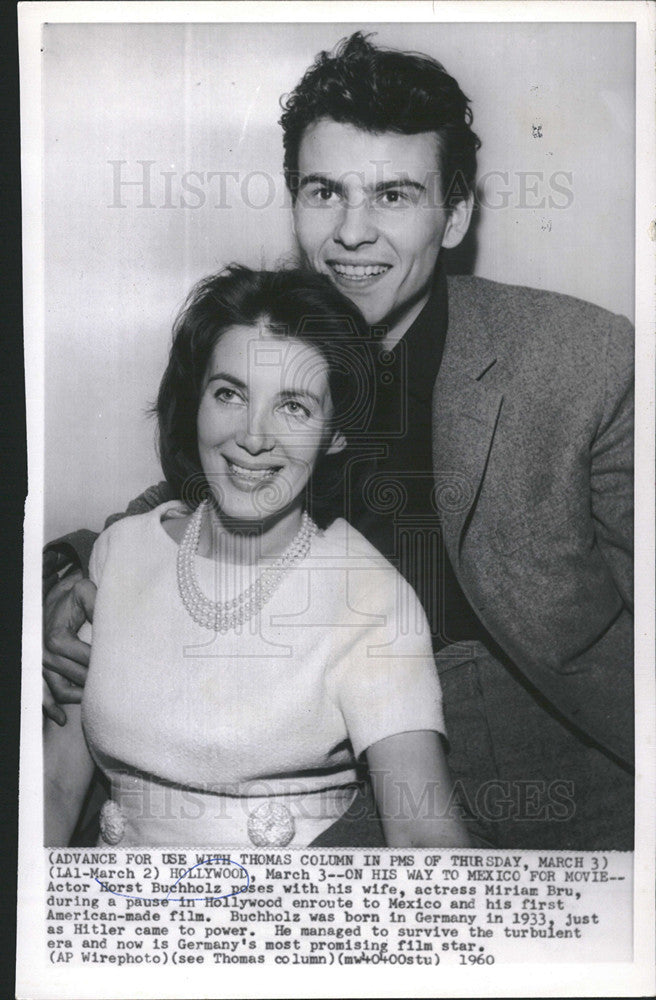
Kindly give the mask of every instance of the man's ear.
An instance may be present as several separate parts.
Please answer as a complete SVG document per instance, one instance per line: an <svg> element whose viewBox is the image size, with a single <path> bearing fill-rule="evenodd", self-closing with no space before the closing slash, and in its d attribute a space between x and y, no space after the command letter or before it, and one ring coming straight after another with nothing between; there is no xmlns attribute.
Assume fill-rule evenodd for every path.
<svg viewBox="0 0 656 1000"><path fill-rule="evenodd" d="M442 241L442 247L446 249L457 247L461 242L467 233L471 220L474 201L473 191L467 198L462 200L455 205L451 211Z"/></svg>
<svg viewBox="0 0 656 1000"><path fill-rule="evenodd" d="M347 445L346 439L340 431L336 431L333 436L331 441L326 451L327 455L337 454L344 450Z"/></svg>

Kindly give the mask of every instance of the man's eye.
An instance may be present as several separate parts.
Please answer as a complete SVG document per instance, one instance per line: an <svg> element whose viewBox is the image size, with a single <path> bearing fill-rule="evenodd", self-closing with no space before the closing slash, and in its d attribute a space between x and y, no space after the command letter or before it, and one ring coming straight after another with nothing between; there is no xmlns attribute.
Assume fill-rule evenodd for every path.
<svg viewBox="0 0 656 1000"><path fill-rule="evenodd" d="M331 188L322 187L310 192L312 199L323 203L327 203L335 200L337 194Z"/></svg>
<svg viewBox="0 0 656 1000"><path fill-rule="evenodd" d="M390 206L399 204L407 201L407 197L402 191L392 189L382 193L379 198L383 204Z"/></svg>

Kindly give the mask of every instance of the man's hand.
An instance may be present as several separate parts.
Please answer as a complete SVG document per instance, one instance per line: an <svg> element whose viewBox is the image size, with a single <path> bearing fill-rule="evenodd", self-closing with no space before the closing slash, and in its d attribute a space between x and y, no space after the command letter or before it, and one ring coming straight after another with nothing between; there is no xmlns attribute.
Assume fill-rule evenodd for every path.
<svg viewBox="0 0 656 1000"><path fill-rule="evenodd" d="M91 646L77 638L77 632L86 620L92 621L96 590L95 585L78 570L70 574L50 588L44 602L43 617L43 674L44 678L43 709L47 716L62 727L66 722L66 713L57 703L80 703L86 678Z"/></svg>

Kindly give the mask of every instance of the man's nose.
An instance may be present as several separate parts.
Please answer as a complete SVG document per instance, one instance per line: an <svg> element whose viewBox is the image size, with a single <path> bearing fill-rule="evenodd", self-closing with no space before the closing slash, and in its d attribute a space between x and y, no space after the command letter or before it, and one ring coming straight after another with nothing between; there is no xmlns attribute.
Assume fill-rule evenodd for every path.
<svg viewBox="0 0 656 1000"><path fill-rule="evenodd" d="M376 241L378 232L374 217L373 210L365 198L360 200L344 205L334 233L335 241L347 248L353 249L363 244L370 244Z"/></svg>
<svg viewBox="0 0 656 1000"><path fill-rule="evenodd" d="M270 414L249 408L246 413L244 423L236 437L237 444L245 450L252 454L257 454L261 452L272 450L276 442L275 435L272 428Z"/></svg>

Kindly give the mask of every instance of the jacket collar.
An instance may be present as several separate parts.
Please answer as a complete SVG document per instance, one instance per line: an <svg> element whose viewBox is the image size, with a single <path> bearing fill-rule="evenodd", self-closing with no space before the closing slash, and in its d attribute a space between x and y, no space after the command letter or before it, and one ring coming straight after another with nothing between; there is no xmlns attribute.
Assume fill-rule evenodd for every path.
<svg viewBox="0 0 656 1000"><path fill-rule="evenodd" d="M448 329L444 353L433 396L433 456L438 496L449 497L442 510L444 538L453 564L458 566L467 525L478 500L495 434L503 398L501 392L485 384L485 375L496 363L496 353L482 313L465 293L466 288L451 280L449 284Z"/></svg>
<svg viewBox="0 0 656 1000"><path fill-rule="evenodd" d="M496 361L496 349L482 310L478 306L475 295L468 295L468 291L473 291L476 287L472 279L464 278L448 278L447 334L442 365L460 372L474 380L481 378Z"/></svg>

